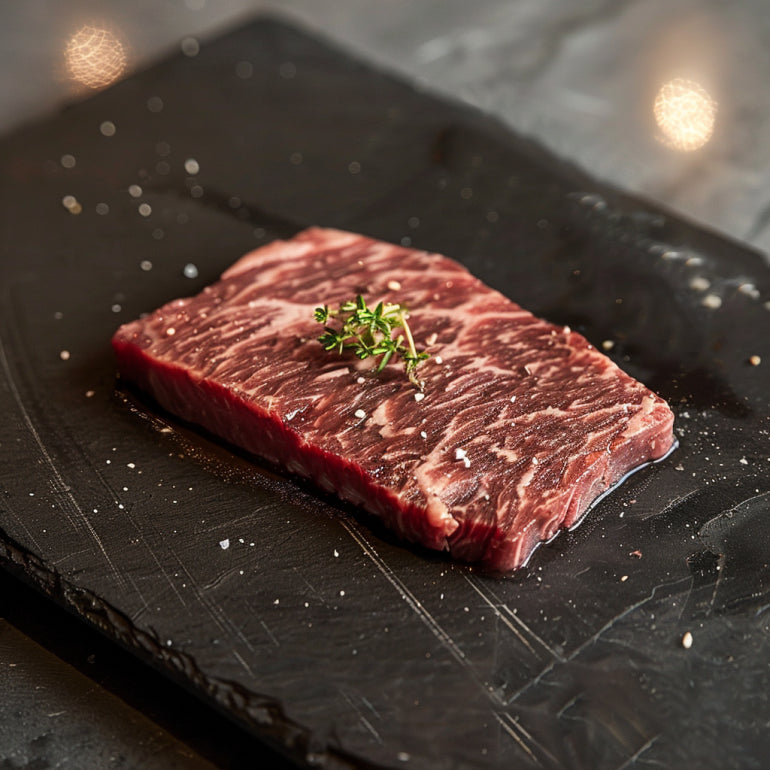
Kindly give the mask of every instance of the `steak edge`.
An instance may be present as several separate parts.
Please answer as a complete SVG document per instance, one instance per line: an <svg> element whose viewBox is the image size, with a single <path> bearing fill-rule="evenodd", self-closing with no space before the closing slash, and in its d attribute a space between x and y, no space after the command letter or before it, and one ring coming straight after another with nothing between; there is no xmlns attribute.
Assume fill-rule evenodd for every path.
<svg viewBox="0 0 770 770"><path fill-rule="evenodd" d="M663 400L620 369L577 332L542 321L481 282L452 259L338 230L311 228L286 241L275 241L244 256L197 296L171 301L151 314L120 327L112 339L121 380L151 395L163 408L381 518L386 525L406 539L503 573L522 566L539 543L576 524L595 500L633 470L668 453L674 445L672 412ZM418 371L426 386L421 397L396 360L375 376L371 361L324 351L317 340L321 329L312 316L316 305L334 306L358 294L372 304L381 300L406 306L417 346L432 353Z"/></svg>

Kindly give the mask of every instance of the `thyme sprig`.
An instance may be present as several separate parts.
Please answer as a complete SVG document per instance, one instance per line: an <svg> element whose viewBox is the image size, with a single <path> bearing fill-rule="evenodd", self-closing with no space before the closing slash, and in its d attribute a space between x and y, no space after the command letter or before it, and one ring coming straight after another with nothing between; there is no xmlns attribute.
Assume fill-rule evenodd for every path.
<svg viewBox="0 0 770 770"><path fill-rule="evenodd" d="M380 357L375 369L377 373L381 372L394 356L400 356L404 361L406 373L411 383L422 390L425 384L416 376L416 370L420 362L430 357L426 351L418 352L407 320L408 312L401 305L379 302L372 310L360 294L355 299L341 303L336 311L325 305L315 308L314 316L316 321L324 325L324 334L317 338L327 352L336 350L340 355L347 350L351 351L360 359ZM328 325L332 319L338 326Z"/></svg>

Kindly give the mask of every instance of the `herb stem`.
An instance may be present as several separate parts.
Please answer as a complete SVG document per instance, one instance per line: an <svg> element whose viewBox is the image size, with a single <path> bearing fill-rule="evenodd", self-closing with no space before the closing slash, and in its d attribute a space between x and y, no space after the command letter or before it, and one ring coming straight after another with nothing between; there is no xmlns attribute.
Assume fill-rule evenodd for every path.
<svg viewBox="0 0 770 770"><path fill-rule="evenodd" d="M398 355L404 360L405 370L410 382L422 390L425 384L416 377L416 369L419 363L429 357L428 352L418 352L411 329L407 321L408 313L401 305L379 302L373 310L369 308L362 296L358 295L355 299L341 303L336 311L326 305L315 308L314 317L317 322L324 324L324 334L318 338L325 350L340 354L349 349L360 359L381 356L374 371L381 372L394 356ZM332 318L341 328L327 325ZM399 329L404 333L394 336Z"/></svg>

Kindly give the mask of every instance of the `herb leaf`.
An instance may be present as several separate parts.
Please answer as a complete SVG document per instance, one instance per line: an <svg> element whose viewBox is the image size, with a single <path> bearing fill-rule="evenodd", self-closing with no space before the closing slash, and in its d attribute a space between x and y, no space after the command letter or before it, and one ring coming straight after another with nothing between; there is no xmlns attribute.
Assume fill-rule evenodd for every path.
<svg viewBox="0 0 770 770"><path fill-rule="evenodd" d="M325 351L336 350L339 355L348 349L360 359L381 356L375 369L379 374L395 355L403 359L406 373L411 383L422 390L425 383L417 378L416 371L419 363L430 357L427 352L417 351L411 331L407 321L408 313L401 305L379 302L374 309L370 309L362 295L357 295L355 299L342 302L336 311L325 305L315 308L314 315L315 321L324 325L324 332L318 339ZM335 326L328 325L331 320L335 321ZM394 336L397 330L403 332Z"/></svg>

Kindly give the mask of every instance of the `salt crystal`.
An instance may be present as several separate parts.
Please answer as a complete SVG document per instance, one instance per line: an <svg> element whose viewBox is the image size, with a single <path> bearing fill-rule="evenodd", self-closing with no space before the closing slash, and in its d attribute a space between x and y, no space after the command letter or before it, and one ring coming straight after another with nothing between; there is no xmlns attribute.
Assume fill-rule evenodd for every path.
<svg viewBox="0 0 770 770"><path fill-rule="evenodd" d="M457 448L455 451L455 460L462 461L465 467L468 468L470 467L471 463L470 459L468 458L465 450L461 448Z"/></svg>
<svg viewBox="0 0 770 770"><path fill-rule="evenodd" d="M689 284L690 288L696 291L704 291L708 289L711 284L709 280L703 276L696 276L691 279Z"/></svg>

